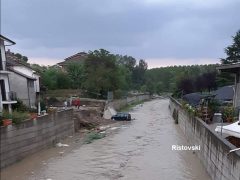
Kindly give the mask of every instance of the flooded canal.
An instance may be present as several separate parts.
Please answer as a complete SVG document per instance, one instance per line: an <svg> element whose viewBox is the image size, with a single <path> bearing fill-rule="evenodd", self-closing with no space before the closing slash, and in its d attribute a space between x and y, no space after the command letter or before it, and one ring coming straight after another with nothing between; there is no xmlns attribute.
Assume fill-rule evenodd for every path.
<svg viewBox="0 0 240 180"><path fill-rule="evenodd" d="M191 151L172 151L172 145L189 145L181 131L172 119L168 107L169 103L168 100L152 100L154 101L144 103L143 106L139 106L131 112L134 120L130 122L120 123L119 128L115 128L114 132L109 134L105 138L95 141L92 143L73 148L70 152L63 155L53 156L43 163L44 155L41 158L39 154L35 154L31 159L20 162L15 165L4 170L2 180L18 179L39 180L112 180L116 179L127 180L131 180L135 179L142 180L166 180L172 179L185 180L206 180L210 179L196 155ZM41 164L35 166L33 160L37 159ZM58 150L48 150L53 154ZM31 172L25 173L24 171L30 168ZM29 168L22 168L27 165ZM63 147L66 149L70 147Z"/></svg>

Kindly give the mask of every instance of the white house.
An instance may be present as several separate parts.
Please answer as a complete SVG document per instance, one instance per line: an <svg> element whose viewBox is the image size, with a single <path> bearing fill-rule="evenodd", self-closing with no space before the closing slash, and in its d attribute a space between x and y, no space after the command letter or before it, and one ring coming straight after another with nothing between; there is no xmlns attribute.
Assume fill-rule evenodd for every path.
<svg viewBox="0 0 240 180"><path fill-rule="evenodd" d="M6 56L7 60L7 69L12 72L9 76L10 83L10 87L12 91L16 91L16 95L18 99L19 99L26 105L30 108L36 108L39 99L40 91L40 77L28 64L24 63L20 60L13 55L15 54L8 51Z"/></svg>
<svg viewBox="0 0 240 180"><path fill-rule="evenodd" d="M3 110L4 109L8 109L10 113L12 110L12 104L17 103L16 98L16 93L10 90L9 75L12 73L6 69L6 61L5 46L8 45L13 45L16 43L11 40L1 35L0 36L0 114Z"/></svg>

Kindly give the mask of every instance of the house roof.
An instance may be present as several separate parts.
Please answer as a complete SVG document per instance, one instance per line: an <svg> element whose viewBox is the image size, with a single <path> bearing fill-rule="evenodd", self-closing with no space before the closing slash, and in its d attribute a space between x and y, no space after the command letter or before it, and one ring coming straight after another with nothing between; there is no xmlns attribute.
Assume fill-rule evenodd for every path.
<svg viewBox="0 0 240 180"><path fill-rule="evenodd" d="M83 63L87 57L88 55L88 54L84 52L80 52L78 53L73 55L69 57L65 58L63 62L58 63L58 65L63 66L67 64L74 63Z"/></svg>
<svg viewBox="0 0 240 180"><path fill-rule="evenodd" d="M35 80L33 81L38 80L36 78L29 76L25 74L10 67L8 67L8 70L17 74L30 80Z"/></svg>
<svg viewBox="0 0 240 180"><path fill-rule="evenodd" d="M222 87L215 91L214 94L216 94L215 98L219 100L220 100L224 101L233 100L234 94L234 86L226 86Z"/></svg>
<svg viewBox="0 0 240 180"><path fill-rule="evenodd" d="M19 58L14 55L15 54L9 51L6 51L7 66L23 66L28 68L34 71L35 71L29 64L25 63L22 62ZM36 72L35 74L37 74Z"/></svg>
<svg viewBox="0 0 240 180"><path fill-rule="evenodd" d="M11 43L8 45L12 45L17 44L15 42L4 36L0 34L0 39L9 43Z"/></svg>
<svg viewBox="0 0 240 180"><path fill-rule="evenodd" d="M201 99L212 97L215 95L209 94L201 94L200 92L196 92L194 93L187 94L183 96L183 100L185 100L187 102L192 106L196 106L200 104Z"/></svg>
<svg viewBox="0 0 240 180"><path fill-rule="evenodd" d="M219 70L223 72L238 73L240 73L240 63L233 63L235 64L230 64L222 65L217 67L217 70Z"/></svg>

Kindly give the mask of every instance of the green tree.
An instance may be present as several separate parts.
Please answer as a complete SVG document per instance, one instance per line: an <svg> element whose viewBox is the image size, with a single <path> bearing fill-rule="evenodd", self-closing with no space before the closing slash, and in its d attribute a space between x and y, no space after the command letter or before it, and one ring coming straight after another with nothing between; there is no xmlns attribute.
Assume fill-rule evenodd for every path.
<svg viewBox="0 0 240 180"><path fill-rule="evenodd" d="M28 57L24 56L22 56L22 60L26 62L28 62Z"/></svg>
<svg viewBox="0 0 240 180"><path fill-rule="evenodd" d="M235 36L231 37L233 38L233 42L232 45L231 45L226 48L225 47L225 52L227 56L225 59L221 59L222 64L226 64L239 63L240 61L240 30L238 30Z"/></svg>
<svg viewBox="0 0 240 180"><path fill-rule="evenodd" d="M145 72L146 72L148 67L147 63L143 60L142 59L138 62L140 63L133 69L132 78L133 84L135 89L140 89L141 86L145 84Z"/></svg>
<svg viewBox="0 0 240 180"><path fill-rule="evenodd" d="M71 82L71 87L75 89L77 89L81 88L82 82L83 84L84 73L84 69L82 64L76 63L72 63L67 66L67 72Z"/></svg>
<svg viewBox="0 0 240 180"><path fill-rule="evenodd" d="M114 91L118 89L120 84L119 83L119 74L118 67L116 61L116 56L107 51L103 49L99 49L101 50L96 50L92 52L90 51L88 55L88 57L85 61L84 65L85 73L85 77L84 88L91 94L100 94L102 98L106 98L107 92L110 91Z"/></svg>
<svg viewBox="0 0 240 180"><path fill-rule="evenodd" d="M66 89L70 88L70 80L67 74L63 72L62 71L62 70L56 67L49 67L41 73L42 83L43 86L48 87L46 88L52 90L57 89Z"/></svg>
<svg viewBox="0 0 240 180"><path fill-rule="evenodd" d="M21 60L22 59L22 55L20 53L16 53L15 56L19 59Z"/></svg>
<svg viewBox="0 0 240 180"><path fill-rule="evenodd" d="M71 86L71 80L68 75L67 73L61 71L57 71L56 74L56 81L57 81L56 83L57 89L69 89Z"/></svg>
<svg viewBox="0 0 240 180"><path fill-rule="evenodd" d="M134 69L136 65L136 59L131 56L126 56L128 55L123 56L119 55L116 55L117 64L119 65L123 65L127 68L132 72Z"/></svg>

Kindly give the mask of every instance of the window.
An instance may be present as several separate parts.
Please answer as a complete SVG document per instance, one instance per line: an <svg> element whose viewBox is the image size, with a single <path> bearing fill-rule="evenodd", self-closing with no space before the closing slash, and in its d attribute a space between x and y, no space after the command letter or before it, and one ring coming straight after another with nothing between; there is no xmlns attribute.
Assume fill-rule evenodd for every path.
<svg viewBox="0 0 240 180"><path fill-rule="evenodd" d="M28 80L28 87L32 87L30 88L34 87L34 81L30 80Z"/></svg>
<svg viewBox="0 0 240 180"><path fill-rule="evenodd" d="M6 93L5 84L4 80L0 80L1 92L2 96L2 100L5 101L6 101Z"/></svg>

